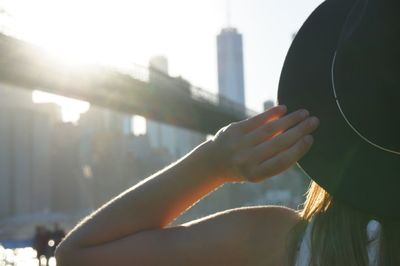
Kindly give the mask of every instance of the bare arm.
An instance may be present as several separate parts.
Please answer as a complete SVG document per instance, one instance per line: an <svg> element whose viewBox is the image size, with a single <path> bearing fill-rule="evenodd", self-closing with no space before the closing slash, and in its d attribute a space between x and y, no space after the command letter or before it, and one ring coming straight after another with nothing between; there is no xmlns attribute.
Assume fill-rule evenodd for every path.
<svg viewBox="0 0 400 266"><path fill-rule="evenodd" d="M136 263L136 265L158 265L153 256L167 252L168 256L164 258L164 265L177 263L177 253L185 251L190 258L200 259L202 249L209 252L209 259L221 259L210 250L236 251L237 259L247 257L242 244L247 242L229 241L237 228L245 228L253 221L241 212L213 217L197 225L168 228L164 228L185 210L210 192L226 182L248 181L257 182L285 170L298 160L311 146L310 134L316 127L299 112L282 117L286 111L284 107L275 107L264 113L252 118L229 126L223 129L210 141L204 143L176 163L124 192L88 217L69 234L57 250L57 259L60 265L110 265L108 259L119 259L121 263ZM198 238L197 244L190 245L191 241ZM221 218L224 222L225 226L221 226ZM242 237L246 238L247 233L243 233ZM221 233L216 236L213 231Z"/></svg>

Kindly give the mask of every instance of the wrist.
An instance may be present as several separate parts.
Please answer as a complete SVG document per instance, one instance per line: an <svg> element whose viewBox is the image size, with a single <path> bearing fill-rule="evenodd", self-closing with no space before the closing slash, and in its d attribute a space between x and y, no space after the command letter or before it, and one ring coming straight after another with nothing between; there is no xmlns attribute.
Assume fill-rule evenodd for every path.
<svg viewBox="0 0 400 266"><path fill-rule="evenodd" d="M221 158L220 150L216 146L214 140L207 140L198 146L191 152L188 155L188 159L196 164L195 168L201 173L203 173L204 178L210 178L218 180L222 183L233 182L239 181L232 177L228 168L224 162L225 158Z"/></svg>

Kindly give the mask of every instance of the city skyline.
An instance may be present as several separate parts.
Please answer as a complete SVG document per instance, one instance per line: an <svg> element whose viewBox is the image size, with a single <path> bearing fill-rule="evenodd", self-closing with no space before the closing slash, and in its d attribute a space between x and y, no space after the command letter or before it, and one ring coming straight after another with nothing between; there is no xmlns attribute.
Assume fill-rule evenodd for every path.
<svg viewBox="0 0 400 266"><path fill-rule="evenodd" d="M58 1L57 4L48 0L39 0L34 2L23 0L4 0L3 5L15 18L12 23L20 36L45 46L56 53L61 51L69 60L78 59L85 60L94 59L111 63L120 63L135 62L146 66L152 55L161 54L166 56L170 63L170 75L175 76L182 76L195 85L217 93L217 66L215 38L221 28L226 27L226 1L191 1L171 0L166 3L158 0L140 1L104 1L100 3L93 1ZM293 35L314 8L323 1L319 0L306 0L299 2L284 0L278 2L253 0L249 2L231 1L230 5L231 13L230 24L238 29L244 36L244 56L246 91L246 106L257 111L262 111L263 101L275 98L281 67ZM72 13L75 20L70 20ZM86 18L90 15L91 21Z"/></svg>

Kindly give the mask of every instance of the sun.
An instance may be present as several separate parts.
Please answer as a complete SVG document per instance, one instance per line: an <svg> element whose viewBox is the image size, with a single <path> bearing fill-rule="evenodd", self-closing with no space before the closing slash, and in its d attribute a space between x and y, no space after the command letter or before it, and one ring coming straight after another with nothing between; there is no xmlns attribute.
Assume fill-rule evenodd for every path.
<svg viewBox="0 0 400 266"><path fill-rule="evenodd" d="M125 32L124 25L128 25L127 17L129 10L133 8L129 1L97 1L87 0L83 1L71 0L39 0L35 1L25 0L14 0L7 3L6 7L13 16L12 33L43 48L46 52L58 58L70 66L86 64L103 64L122 67L130 64L131 60L127 54L131 52L133 57L135 52L139 50L143 54L152 54L145 46L128 47L132 40ZM53 103L61 107L62 121L67 122L77 123L81 115L89 110L90 103L53 94L42 91L36 90L32 92L32 102L37 103ZM136 7L140 2L134 2Z"/></svg>
<svg viewBox="0 0 400 266"><path fill-rule="evenodd" d="M7 2L7 8L13 16L12 33L22 38L38 45L67 62L76 64L89 63L97 63L113 65L127 64L127 61L139 54L149 56L151 47L135 40L135 32L142 34L152 25L144 25L145 18L143 12L137 12L146 8L144 1L99 1L87 0L83 1L71 0L15 0Z"/></svg>

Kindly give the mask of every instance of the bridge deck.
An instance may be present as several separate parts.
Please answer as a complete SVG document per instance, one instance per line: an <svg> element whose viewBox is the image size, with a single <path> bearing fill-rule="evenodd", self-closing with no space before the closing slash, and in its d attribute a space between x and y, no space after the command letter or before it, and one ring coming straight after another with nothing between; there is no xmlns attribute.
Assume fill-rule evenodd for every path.
<svg viewBox="0 0 400 266"><path fill-rule="evenodd" d="M65 96L87 101L92 104L123 112L141 115L147 118L209 134L213 134L224 125L246 118L250 112L245 108L224 98L211 94L193 86L188 82L167 76L142 67L135 66L131 69L124 71L96 65L69 66L46 53L40 49L27 43L5 35L0 34L0 81L32 90L38 89Z"/></svg>

